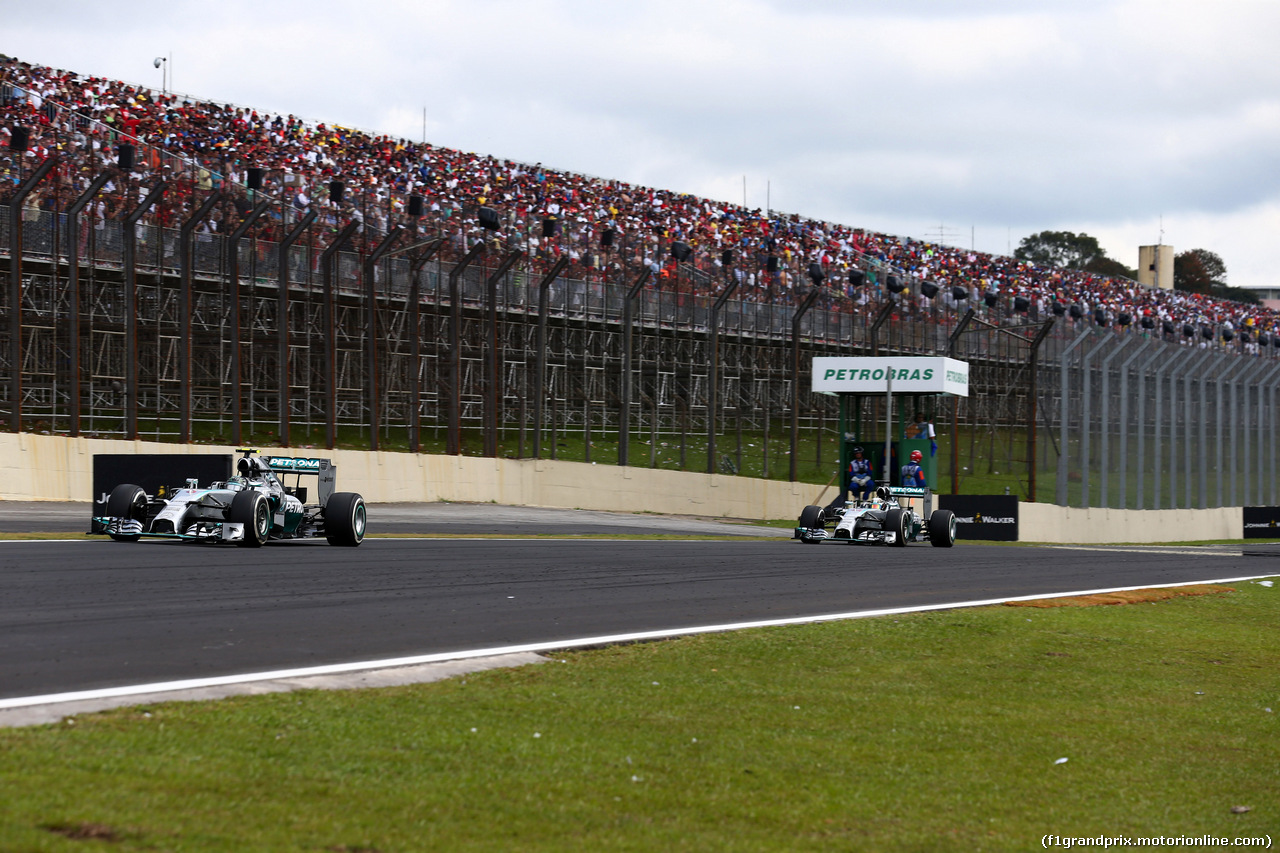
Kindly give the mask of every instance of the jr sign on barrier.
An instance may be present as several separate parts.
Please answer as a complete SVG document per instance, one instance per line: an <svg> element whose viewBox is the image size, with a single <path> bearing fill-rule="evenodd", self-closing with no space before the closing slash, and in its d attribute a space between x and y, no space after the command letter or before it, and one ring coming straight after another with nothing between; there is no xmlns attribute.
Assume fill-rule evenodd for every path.
<svg viewBox="0 0 1280 853"><path fill-rule="evenodd" d="M182 487L188 478L196 478L203 487L211 482L225 480L230 476L233 469L231 456L223 454L175 454L95 454L93 458L93 516L106 515L107 500L114 486L125 484L137 485L149 494L158 494L162 488Z"/></svg>
<svg viewBox="0 0 1280 853"><path fill-rule="evenodd" d="M969 389L969 363L944 357L887 357L813 357L812 390L816 392L866 394L882 394L891 389L893 393L908 394L948 394L967 397Z"/></svg>

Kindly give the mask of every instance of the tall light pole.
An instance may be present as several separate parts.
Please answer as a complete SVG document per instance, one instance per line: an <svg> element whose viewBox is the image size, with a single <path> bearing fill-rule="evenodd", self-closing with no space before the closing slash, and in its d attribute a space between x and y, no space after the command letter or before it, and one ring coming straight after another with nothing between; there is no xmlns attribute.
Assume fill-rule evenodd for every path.
<svg viewBox="0 0 1280 853"><path fill-rule="evenodd" d="M153 66L162 70L162 94L167 95L168 75L168 59L165 57L156 57L153 61Z"/></svg>

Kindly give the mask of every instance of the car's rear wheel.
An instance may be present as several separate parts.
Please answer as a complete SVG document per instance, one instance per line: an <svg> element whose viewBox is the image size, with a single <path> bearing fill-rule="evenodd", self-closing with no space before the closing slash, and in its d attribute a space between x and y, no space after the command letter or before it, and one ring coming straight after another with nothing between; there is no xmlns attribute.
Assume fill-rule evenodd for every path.
<svg viewBox="0 0 1280 853"><path fill-rule="evenodd" d="M129 520L145 521L147 498L145 491L139 486L131 484L122 484L115 487L108 497L106 513L108 517ZM138 541L141 537L137 535L116 534L112 533L108 535L115 541L132 542Z"/></svg>
<svg viewBox="0 0 1280 853"><path fill-rule="evenodd" d="M328 500L323 510L326 538L330 545L353 547L360 545L365 535L367 516L366 508L362 496L356 493L334 493Z"/></svg>
<svg viewBox="0 0 1280 853"><path fill-rule="evenodd" d="M244 524L244 536L236 543L243 547L259 547L269 539L272 521L271 509L266 496L257 491L241 491L236 494L232 501L228 516L230 522Z"/></svg>
<svg viewBox="0 0 1280 853"><path fill-rule="evenodd" d="M949 510L939 510L931 514L928 521L928 531L931 544L936 547L952 547L955 541L957 524L954 513Z"/></svg>
<svg viewBox="0 0 1280 853"><path fill-rule="evenodd" d="M906 511L900 508L886 510L884 525L884 529L895 534L894 540L891 544L895 547L905 547L907 543L910 520Z"/></svg>

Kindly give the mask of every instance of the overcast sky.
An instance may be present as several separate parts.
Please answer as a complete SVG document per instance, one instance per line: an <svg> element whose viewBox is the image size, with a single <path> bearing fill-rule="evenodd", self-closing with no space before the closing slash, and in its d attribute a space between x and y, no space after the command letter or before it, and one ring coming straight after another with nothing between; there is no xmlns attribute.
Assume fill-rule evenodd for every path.
<svg viewBox="0 0 1280 853"><path fill-rule="evenodd" d="M425 139L434 144L782 211L1002 254L1041 229L1083 231L1098 237L1111 257L1136 268L1138 246L1163 240L1177 251L1203 247L1223 256L1231 285L1280 285L1272 257L1280 226L1280 7L1276 0L894 0L366 0L260 0L6 3L0 23L0 51L32 62L160 88L166 69L177 92L417 139ZM172 57L161 71L152 66L157 56Z"/></svg>

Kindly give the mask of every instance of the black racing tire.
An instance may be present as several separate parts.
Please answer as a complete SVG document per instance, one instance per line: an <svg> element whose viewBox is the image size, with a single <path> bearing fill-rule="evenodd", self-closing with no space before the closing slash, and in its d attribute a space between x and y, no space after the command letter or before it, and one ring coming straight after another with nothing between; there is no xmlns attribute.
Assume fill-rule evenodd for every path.
<svg viewBox="0 0 1280 853"><path fill-rule="evenodd" d="M272 525L272 515L269 501L265 495L257 491L245 490L236 494L228 511L228 521L232 523L240 523L244 525L244 537L235 544L243 547L259 548L268 540Z"/></svg>
<svg viewBox="0 0 1280 853"><path fill-rule="evenodd" d="M905 547L907 543L908 528L910 523L907 511L900 508L888 509L885 514L884 527L885 532L892 532L896 534L892 547Z"/></svg>
<svg viewBox="0 0 1280 853"><path fill-rule="evenodd" d="M147 496L142 488L133 484L122 484L115 487L108 497L106 513L107 517L145 521L146 516ZM109 534L110 538L116 541L127 542L135 542L142 538L138 535L131 535Z"/></svg>
<svg viewBox="0 0 1280 853"><path fill-rule="evenodd" d="M798 526L803 528L812 529L825 529L825 513L822 507L814 505L805 506L800 515Z"/></svg>
<svg viewBox="0 0 1280 853"><path fill-rule="evenodd" d="M353 547L360 545L365 535L367 520L367 511L362 496L357 493L345 493L337 492L330 496L323 510L326 538L330 545Z"/></svg>
<svg viewBox="0 0 1280 853"><path fill-rule="evenodd" d="M928 531L931 544L935 547L952 547L955 541L957 524L954 513L949 510L940 509L933 512L930 516L928 522Z"/></svg>

